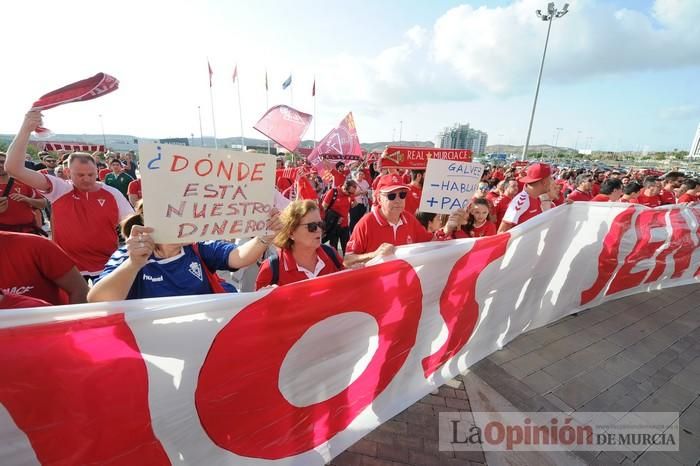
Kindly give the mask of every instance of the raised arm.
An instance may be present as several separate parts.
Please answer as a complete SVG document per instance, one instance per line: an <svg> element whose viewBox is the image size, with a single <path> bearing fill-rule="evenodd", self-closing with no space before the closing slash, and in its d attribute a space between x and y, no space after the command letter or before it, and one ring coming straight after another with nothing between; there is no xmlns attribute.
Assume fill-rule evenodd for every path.
<svg viewBox="0 0 700 466"><path fill-rule="evenodd" d="M5 164L5 170L9 175L34 188L43 191L48 191L51 186L49 182L43 174L24 167L24 162L28 143L31 132L41 125L42 119L40 112L36 111L30 110L25 116L22 126L8 149Z"/></svg>

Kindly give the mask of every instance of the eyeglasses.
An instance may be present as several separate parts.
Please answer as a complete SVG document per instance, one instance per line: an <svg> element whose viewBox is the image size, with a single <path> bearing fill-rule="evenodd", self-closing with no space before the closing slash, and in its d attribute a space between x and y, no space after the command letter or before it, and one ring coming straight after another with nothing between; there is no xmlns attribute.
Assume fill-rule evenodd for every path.
<svg viewBox="0 0 700 466"><path fill-rule="evenodd" d="M325 223L321 221L317 222L312 222L298 225L301 226L306 226L308 231L308 232L313 233L317 231L319 229L324 230L325 228Z"/></svg>
<svg viewBox="0 0 700 466"><path fill-rule="evenodd" d="M385 194L388 200L392 201L396 200L397 194L400 199L405 199L407 195L407 191L401 191L397 193L395 192Z"/></svg>

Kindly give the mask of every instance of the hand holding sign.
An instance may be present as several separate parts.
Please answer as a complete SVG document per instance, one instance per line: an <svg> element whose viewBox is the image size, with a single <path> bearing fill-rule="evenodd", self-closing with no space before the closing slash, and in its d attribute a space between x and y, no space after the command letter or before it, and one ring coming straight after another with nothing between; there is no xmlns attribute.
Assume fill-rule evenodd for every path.
<svg viewBox="0 0 700 466"><path fill-rule="evenodd" d="M425 212L431 212L443 214L449 214L459 209L466 209L475 191L476 191L484 169L483 164L435 159L428 159L423 191L419 210Z"/></svg>

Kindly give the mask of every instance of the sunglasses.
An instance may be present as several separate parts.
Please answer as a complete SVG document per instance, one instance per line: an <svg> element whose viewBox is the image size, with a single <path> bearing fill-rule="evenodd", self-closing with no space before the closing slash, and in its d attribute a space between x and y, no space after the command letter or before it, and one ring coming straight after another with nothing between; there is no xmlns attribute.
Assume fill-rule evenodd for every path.
<svg viewBox="0 0 700 466"><path fill-rule="evenodd" d="M397 193L395 192L389 193L385 195L389 201L393 201L397 199L397 194L400 199L405 199L407 195L407 191L402 191Z"/></svg>
<svg viewBox="0 0 700 466"><path fill-rule="evenodd" d="M298 225L301 226L306 226L308 231L308 232L313 233L317 231L319 229L324 230L325 228L325 223L321 221L317 222L312 222Z"/></svg>

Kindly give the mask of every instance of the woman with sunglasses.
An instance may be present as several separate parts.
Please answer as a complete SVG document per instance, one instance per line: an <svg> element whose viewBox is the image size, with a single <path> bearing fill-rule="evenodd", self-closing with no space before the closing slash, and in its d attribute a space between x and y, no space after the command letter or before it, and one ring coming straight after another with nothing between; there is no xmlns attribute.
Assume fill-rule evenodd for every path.
<svg viewBox="0 0 700 466"><path fill-rule="evenodd" d="M316 202L308 200L298 200L289 204L282 212L280 218L282 227L275 238L274 243L278 248L277 254L270 257L262 263L256 282L256 290L271 285L283 285L337 272L343 269L342 259L335 248L321 243L325 223L321 219L319 208Z"/></svg>

